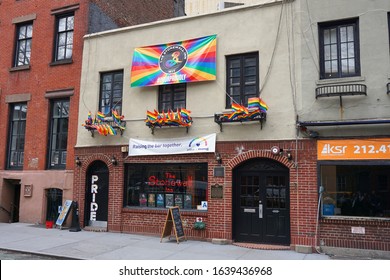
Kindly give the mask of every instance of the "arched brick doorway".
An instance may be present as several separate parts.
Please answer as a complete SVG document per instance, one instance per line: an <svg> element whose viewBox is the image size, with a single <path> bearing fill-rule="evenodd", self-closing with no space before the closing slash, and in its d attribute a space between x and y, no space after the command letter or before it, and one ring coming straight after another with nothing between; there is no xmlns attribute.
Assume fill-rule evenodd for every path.
<svg viewBox="0 0 390 280"><path fill-rule="evenodd" d="M98 160L93 162L88 168L86 175L86 182L85 205L84 226L103 227L107 228L108 212L108 204L109 182L109 171L107 165L103 162Z"/></svg>
<svg viewBox="0 0 390 280"><path fill-rule="evenodd" d="M290 212L289 189L289 168L274 160L266 158L255 158L243 162L233 169L233 239L237 242L244 242L274 244L290 245Z"/></svg>

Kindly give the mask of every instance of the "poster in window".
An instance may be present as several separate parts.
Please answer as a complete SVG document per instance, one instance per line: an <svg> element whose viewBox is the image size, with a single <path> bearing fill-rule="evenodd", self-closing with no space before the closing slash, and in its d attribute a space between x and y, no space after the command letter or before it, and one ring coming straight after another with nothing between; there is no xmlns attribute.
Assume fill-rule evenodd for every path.
<svg viewBox="0 0 390 280"><path fill-rule="evenodd" d="M157 194L156 203L157 201L157 207L164 207L164 195L162 194Z"/></svg>
<svg viewBox="0 0 390 280"><path fill-rule="evenodd" d="M145 193L141 193L139 199L139 203L141 207L145 207L147 206L147 202L146 195Z"/></svg>
<svg viewBox="0 0 390 280"><path fill-rule="evenodd" d="M175 194L175 206L178 206L179 208L183 208L183 195L179 194Z"/></svg>
<svg viewBox="0 0 390 280"><path fill-rule="evenodd" d="M148 207L154 207L156 206L155 201L155 194L153 193L149 193L148 196Z"/></svg>
<svg viewBox="0 0 390 280"><path fill-rule="evenodd" d="M184 208L187 209L191 209L192 207L192 195L189 194L185 194L184 197Z"/></svg>
<svg viewBox="0 0 390 280"><path fill-rule="evenodd" d="M165 206L168 207L173 207L174 205L174 198L173 196L175 195L171 194L166 194L165 197Z"/></svg>

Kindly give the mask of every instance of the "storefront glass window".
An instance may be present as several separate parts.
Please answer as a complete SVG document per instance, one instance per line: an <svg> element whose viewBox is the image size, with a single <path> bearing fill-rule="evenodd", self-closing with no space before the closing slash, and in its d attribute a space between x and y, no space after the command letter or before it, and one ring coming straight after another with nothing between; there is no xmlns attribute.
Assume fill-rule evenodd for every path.
<svg viewBox="0 0 390 280"><path fill-rule="evenodd" d="M325 189L322 198L322 216L328 216L338 215L345 216L378 217L390 217L390 166L382 165L321 165L320 170L321 170L320 183Z"/></svg>
<svg viewBox="0 0 390 280"><path fill-rule="evenodd" d="M183 209L196 209L201 202L207 200L207 164L128 164L126 167L125 191L124 200L124 206L162 208L174 206L178 206Z"/></svg>

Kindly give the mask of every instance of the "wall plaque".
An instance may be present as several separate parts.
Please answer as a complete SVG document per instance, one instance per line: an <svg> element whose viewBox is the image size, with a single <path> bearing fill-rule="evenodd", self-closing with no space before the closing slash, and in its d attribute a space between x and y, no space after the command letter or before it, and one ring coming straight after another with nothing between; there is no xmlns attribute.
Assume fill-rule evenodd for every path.
<svg viewBox="0 0 390 280"><path fill-rule="evenodd" d="M214 184L216 185L211 185L211 198L223 198L223 186L218 184Z"/></svg>
<svg viewBox="0 0 390 280"><path fill-rule="evenodd" d="M24 196L27 197L31 197L32 195L33 187L32 183L31 185L24 185Z"/></svg>

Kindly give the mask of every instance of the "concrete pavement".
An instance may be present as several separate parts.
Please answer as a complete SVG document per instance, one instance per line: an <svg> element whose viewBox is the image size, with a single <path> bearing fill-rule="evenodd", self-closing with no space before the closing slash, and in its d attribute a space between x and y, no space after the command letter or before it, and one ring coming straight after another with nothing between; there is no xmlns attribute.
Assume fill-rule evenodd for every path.
<svg viewBox="0 0 390 280"><path fill-rule="evenodd" d="M178 243L174 240L165 238L161 243L159 236L152 236L122 233L81 231L77 232L71 232L67 229L47 229L40 225L21 223L0 223L0 249L10 250L73 259L98 260L329 260L330 256L319 254L304 254L289 250L264 250L244 248L233 245L218 245L210 242L189 240Z"/></svg>

